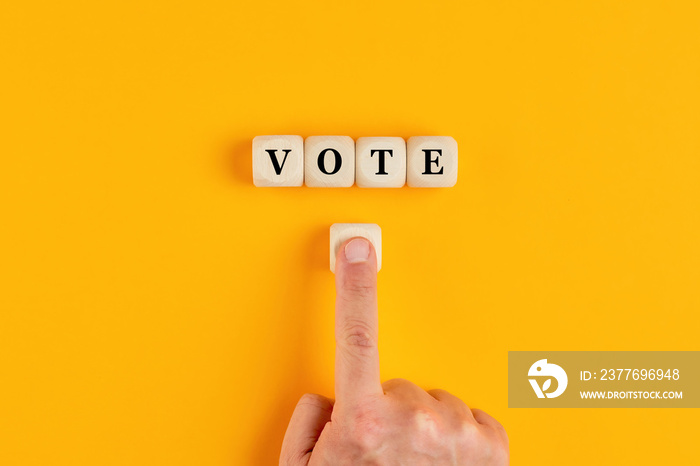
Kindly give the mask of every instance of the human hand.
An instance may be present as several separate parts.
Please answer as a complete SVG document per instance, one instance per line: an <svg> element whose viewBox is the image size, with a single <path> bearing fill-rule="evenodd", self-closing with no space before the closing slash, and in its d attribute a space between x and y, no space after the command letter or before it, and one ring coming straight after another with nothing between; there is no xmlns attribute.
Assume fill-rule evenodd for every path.
<svg viewBox="0 0 700 466"><path fill-rule="evenodd" d="M346 241L339 249L335 267L336 293L335 334L336 338L335 373L335 401L319 395L305 394L297 404L283 441L280 466L311 465L356 465L361 464L384 465L504 465L509 463L508 437L499 422L481 410L471 409L457 397L443 390L426 391L404 379L393 379L381 384L379 367L376 253L370 242L360 237Z"/></svg>

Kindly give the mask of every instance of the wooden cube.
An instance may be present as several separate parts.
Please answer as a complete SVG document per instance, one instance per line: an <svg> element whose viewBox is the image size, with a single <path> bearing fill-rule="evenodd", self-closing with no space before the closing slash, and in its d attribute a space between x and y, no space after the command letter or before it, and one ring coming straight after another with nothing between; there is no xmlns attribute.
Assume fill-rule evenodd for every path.
<svg viewBox="0 0 700 466"><path fill-rule="evenodd" d="M356 143L356 184L361 187L401 187L405 185L406 179L406 144L403 138L397 137L359 137Z"/></svg>
<svg viewBox="0 0 700 466"><path fill-rule="evenodd" d="M451 187L456 184L458 172L458 147L455 139L448 136L415 136L408 139L407 146L407 183L409 187Z"/></svg>
<svg viewBox="0 0 700 466"><path fill-rule="evenodd" d="M252 151L253 161L253 180L255 186L262 187L302 186L304 178L304 146L302 137L294 135L273 135L269 136L258 136L253 139L253 147Z"/></svg>
<svg viewBox="0 0 700 466"><path fill-rule="evenodd" d="M351 187L355 181L355 142L350 136L311 136L306 138L304 145L305 170L304 177L305 185L311 187Z"/></svg>
<svg viewBox="0 0 700 466"><path fill-rule="evenodd" d="M381 229L378 224L355 223L336 223L331 226L330 231L330 270L335 273L335 266L338 250L342 243L351 238L358 236L366 238L372 243L375 249L377 258L377 271L381 270L382 258Z"/></svg>

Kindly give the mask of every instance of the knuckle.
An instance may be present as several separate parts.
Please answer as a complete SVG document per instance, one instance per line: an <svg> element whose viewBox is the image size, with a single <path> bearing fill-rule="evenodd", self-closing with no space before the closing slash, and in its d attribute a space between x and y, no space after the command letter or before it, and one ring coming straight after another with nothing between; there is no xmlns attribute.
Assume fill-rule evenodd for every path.
<svg viewBox="0 0 700 466"><path fill-rule="evenodd" d="M305 458L308 453L301 451L299 452L289 453L283 456L285 458L281 458L280 465L287 466L296 466L305 464Z"/></svg>
<svg viewBox="0 0 700 466"><path fill-rule="evenodd" d="M500 435L506 435L505 427L495 418L484 411L479 409L473 409L472 411L474 415L481 423L486 425Z"/></svg>
<svg viewBox="0 0 700 466"><path fill-rule="evenodd" d="M460 438L465 439L471 439L478 435L479 435L479 426L476 422L469 420L463 420L460 424L460 426L458 434Z"/></svg>
<svg viewBox="0 0 700 466"><path fill-rule="evenodd" d="M455 439L463 454L467 455L471 452L476 451L480 451L480 458L483 464L491 464L500 466L509 464L509 449L508 438L504 430L500 424L496 425L479 423L476 419L462 419L458 427L455 432L456 437Z"/></svg>
<svg viewBox="0 0 700 466"><path fill-rule="evenodd" d="M507 435L506 432L505 428L500 422L495 419L491 418L493 419L493 423L492 427L498 432Z"/></svg>
<svg viewBox="0 0 700 466"><path fill-rule="evenodd" d="M441 434L443 429L442 421L439 415L433 409L422 407L420 408L416 408L413 413L413 421L415 426L419 432L428 436L429 438L434 439L438 438Z"/></svg>
<svg viewBox="0 0 700 466"><path fill-rule="evenodd" d="M363 322L357 321L352 322L348 322L346 326L340 332L342 342L349 347L354 348L374 348L377 346L376 337L370 326Z"/></svg>
<svg viewBox="0 0 700 466"><path fill-rule="evenodd" d="M386 380L382 385L384 389L390 390L397 387L411 383L407 380L402 378L391 378L393 379Z"/></svg>
<svg viewBox="0 0 700 466"><path fill-rule="evenodd" d="M301 397L297 404L298 406L305 405L315 407L321 409L328 410L332 408L328 399L320 395L311 393L304 393Z"/></svg>
<svg viewBox="0 0 700 466"><path fill-rule="evenodd" d="M320 400L320 396L316 394L308 393L304 393L306 394L303 394L299 401L299 403L312 404L317 404Z"/></svg>
<svg viewBox="0 0 700 466"><path fill-rule="evenodd" d="M505 428L500 423L496 422L496 424L494 427L495 430L500 442L505 448L507 450L509 446L509 438Z"/></svg>
<svg viewBox="0 0 700 466"><path fill-rule="evenodd" d="M377 450L383 443L388 426L386 421L370 412L364 412L360 411L352 419L350 427L349 438L351 443L360 450L364 452L369 452Z"/></svg>

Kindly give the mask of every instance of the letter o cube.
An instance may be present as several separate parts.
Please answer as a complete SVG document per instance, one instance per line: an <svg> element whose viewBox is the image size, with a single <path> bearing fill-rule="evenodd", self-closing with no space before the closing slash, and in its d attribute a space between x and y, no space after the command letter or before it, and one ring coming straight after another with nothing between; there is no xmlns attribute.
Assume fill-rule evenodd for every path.
<svg viewBox="0 0 700 466"><path fill-rule="evenodd" d="M311 187L351 187L355 180L355 142L350 136L309 136L304 140L305 175L305 185Z"/></svg>

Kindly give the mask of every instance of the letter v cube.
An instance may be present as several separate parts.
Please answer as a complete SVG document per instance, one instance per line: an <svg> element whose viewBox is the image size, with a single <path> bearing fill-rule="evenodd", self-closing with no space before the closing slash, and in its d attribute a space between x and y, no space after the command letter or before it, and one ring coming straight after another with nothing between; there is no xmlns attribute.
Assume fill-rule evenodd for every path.
<svg viewBox="0 0 700 466"><path fill-rule="evenodd" d="M271 135L269 136L258 136L253 139L252 155L253 159L253 181L255 186L262 187L302 186L304 179L304 150L303 137L295 135Z"/></svg>

